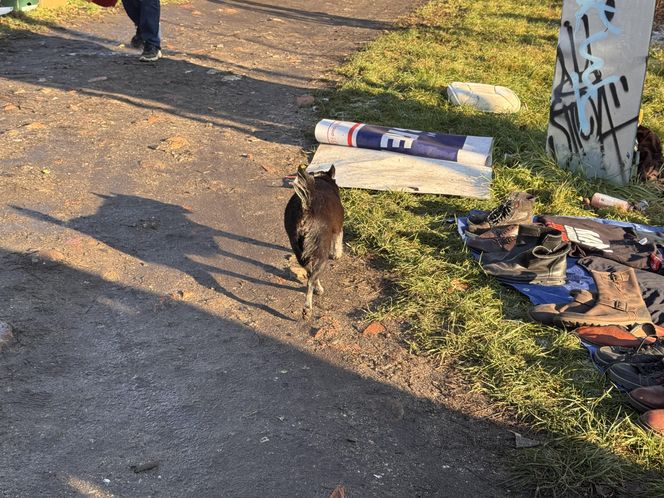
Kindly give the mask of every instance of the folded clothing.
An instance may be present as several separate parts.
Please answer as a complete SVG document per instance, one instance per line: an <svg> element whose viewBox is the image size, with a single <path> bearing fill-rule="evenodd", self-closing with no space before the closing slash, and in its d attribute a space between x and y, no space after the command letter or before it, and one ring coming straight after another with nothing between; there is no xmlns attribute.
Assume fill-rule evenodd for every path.
<svg viewBox="0 0 664 498"><path fill-rule="evenodd" d="M604 224L592 219L556 216L541 216L537 218L543 225L562 231L564 240L572 242L572 250L569 254L574 257L582 257L592 255L600 255L604 257L637 269L658 272L664 271L663 259L655 243L646 237L639 238L634 228L630 227Z"/></svg>

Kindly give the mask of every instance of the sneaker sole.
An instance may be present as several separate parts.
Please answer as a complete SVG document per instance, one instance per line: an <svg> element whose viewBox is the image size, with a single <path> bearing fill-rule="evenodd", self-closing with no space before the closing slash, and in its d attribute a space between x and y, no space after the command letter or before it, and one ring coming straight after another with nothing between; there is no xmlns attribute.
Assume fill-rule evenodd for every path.
<svg viewBox="0 0 664 498"><path fill-rule="evenodd" d="M566 282L566 278L538 278L531 280L525 280L514 278L492 275L500 281L505 283L512 284L521 284L525 285L529 284L534 285L547 285L545 286L564 285Z"/></svg>
<svg viewBox="0 0 664 498"><path fill-rule="evenodd" d="M630 405L638 411L642 413L656 409L664 408L664 407L649 406L637 400L629 392L627 396Z"/></svg>
<svg viewBox="0 0 664 498"><path fill-rule="evenodd" d="M636 321L632 320L628 321L617 321L614 319L608 319L604 320L600 319L588 319L565 316L558 315L557 320L565 326L578 328L584 326L608 326L613 325L618 326L622 326L628 329L634 326L647 323L651 323L651 321Z"/></svg>
<svg viewBox="0 0 664 498"><path fill-rule="evenodd" d="M140 62L155 62L161 58L162 58L162 55L160 51L157 56L153 57L149 57L141 56L139 59Z"/></svg>

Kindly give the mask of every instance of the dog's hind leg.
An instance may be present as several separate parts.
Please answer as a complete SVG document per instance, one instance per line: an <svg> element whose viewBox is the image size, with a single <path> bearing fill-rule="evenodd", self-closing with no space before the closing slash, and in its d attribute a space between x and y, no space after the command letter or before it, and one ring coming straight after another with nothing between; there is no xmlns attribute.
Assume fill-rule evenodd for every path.
<svg viewBox="0 0 664 498"><path fill-rule="evenodd" d="M332 259L338 259L342 257L343 253L343 230L340 233L336 235L333 241L331 255Z"/></svg>
<svg viewBox="0 0 664 498"><path fill-rule="evenodd" d="M307 319L311 318L313 311L313 296L315 288L320 287L322 290L322 286L320 286L319 277L323 270L326 264L318 263L314 267L309 275L307 286L307 291L306 295L305 306L303 310L303 318Z"/></svg>
<svg viewBox="0 0 664 498"><path fill-rule="evenodd" d="M314 293L317 295L323 295L324 293L324 289L322 285L321 284L320 279L317 279L316 282L314 290Z"/></svg>

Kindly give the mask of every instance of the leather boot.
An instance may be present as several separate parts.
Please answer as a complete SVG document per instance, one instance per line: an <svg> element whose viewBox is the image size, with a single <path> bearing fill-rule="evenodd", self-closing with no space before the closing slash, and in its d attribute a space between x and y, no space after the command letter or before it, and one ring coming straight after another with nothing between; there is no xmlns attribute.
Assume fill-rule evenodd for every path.
<svg viewBox="0 0 664 498"><path fill-rule="evenodd" d="M579 290L572 293L573 301L562 304L543 304L532 307L528 311L528 315L533 321L549 325L553 325L558 323L558 316L561 312L570 311L582 313L590 309L594 304L595 295L588 290Z"/></svg>
<svg viewBox="0 0 664 498"><path fill-rule="evenodd" d="M654 385L656 386L640 387L629 392L628 399L631 405L640 412L644 412L655 409L664 409L664 385Z"/></svg>
<svg viewBox="0 0 664 498"><path fill-rule="evenodd" d="M561 285L565 283L567 266L566 257L571 248L571 243L562 241L562 235L558 230L556 234L546 234L541 239L540 244L529 250L519 252L517 246L513 250L514 254L510 257L495 263L491 263L484 266L485 271L489 274L494 276L507 283L528 283L548 285Z"/></svg>
<svg viewBox="0 0 664 498"><path fill-rule="evenodd" d="M507 225L493 228L479 235L467 233L466 245L475 250L482 252L499 252L504 253L510 250L516 245L519 229L519 225Z"/></svg>
<svg viewBox="0 0 664 498"><path fill-rule="evenodd" d="M638 423L644 428L655 433L655 434L660 436L664 436L664 409L658 409L656 410L652 410L645 413L638 419Z"/></svg>
<svg viewBox="0 0 664 498"><path fill-rule="evenodd" d="M482 258L482 264L494 263L509 260L525 252L534 249L537 245L542 245L546 238L548 245L554 246L562 242L562 234L559 230L541 225L528 224L518 225L518 231L515 242L513 247L506 252L502 251L483 253Z"/></svg>
<svg viewBox="0 0 664 498"><path fill-rule="evenodd" d="M480 233L497 226L510 225L516 225L532 222L535 197L525 192L517 192L509 195L505 201L487 214L477 215L469 217L468 231L472 233Z"/></svg>
<svg viewBox="0 0 664 498"><path fill-rule="evenodd" d="M597 288L597 294L595 305L590 309L584 312L578 312L566 311L559 314L558 318L565 326L576 327L586 325L621 325L628 326L641 323L651 323L651 316L642 297L638 281L633 268L627 268L618 272L602 272L589 270Z"/></svg>

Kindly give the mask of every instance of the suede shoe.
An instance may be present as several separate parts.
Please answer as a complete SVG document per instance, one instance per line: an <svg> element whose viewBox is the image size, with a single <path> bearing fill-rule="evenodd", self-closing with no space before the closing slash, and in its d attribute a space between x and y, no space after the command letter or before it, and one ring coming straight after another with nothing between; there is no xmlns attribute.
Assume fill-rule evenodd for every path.
<svg viewBox="0 0 664 498"><path fill-rule="evenodd" d="M654 325L650 323L638 325L630 329L619 326L585 326L577 328L574 332L582 341L593 345L604 346L637 347L642 343L650 343L655 342L656 338L664 336L664 328Z"/></svg>
<svg viewBox="0 0 664 498"><path fill-rule="evenodd" d="M632 390L641 387L646 387L656 385L660 385L664 383L664 363L660 361L656 363L638 363L634 364L626 363L617 363L610 366L607 371L609 378L618 385L628 390Z"/></svg>
<svg viewBox="0 0 664 498"><path fill-rule="evenodd" d="M641 413L656 409L664 409L664 385L654 385L647 387L640 387L629 392L628 397L629 403Z"/></svg>
<svg viewBox="0 0 664 498"><path fill-rule="evenodd" d="M664 436L664 409L659 409L655 410L652 410L645 413L638 418L638 424L645 429L651 431L660 436Z"/></svg>
<svg viewBox="0 0 664 498"><path fill-rule="evenodd" d="M577 327L585 325L615 325L630 326L636 324L651 323L652 318L643 299L640 287L634 269L630 267L620 271L604 272L589 270L597 288L597 292L594 307L582 313L567 311L558 314L560 322L569 327Z"/></svg>
<svg viewBox="0 0 664 498"><path fill-rule="evenodd" d="M469 222L468 231L472 233L480 233L497 226L526 224L532 222L535 197L525 192L517 192L509 195L507 199L501 204L488 213L469 217Z"/></svg>

